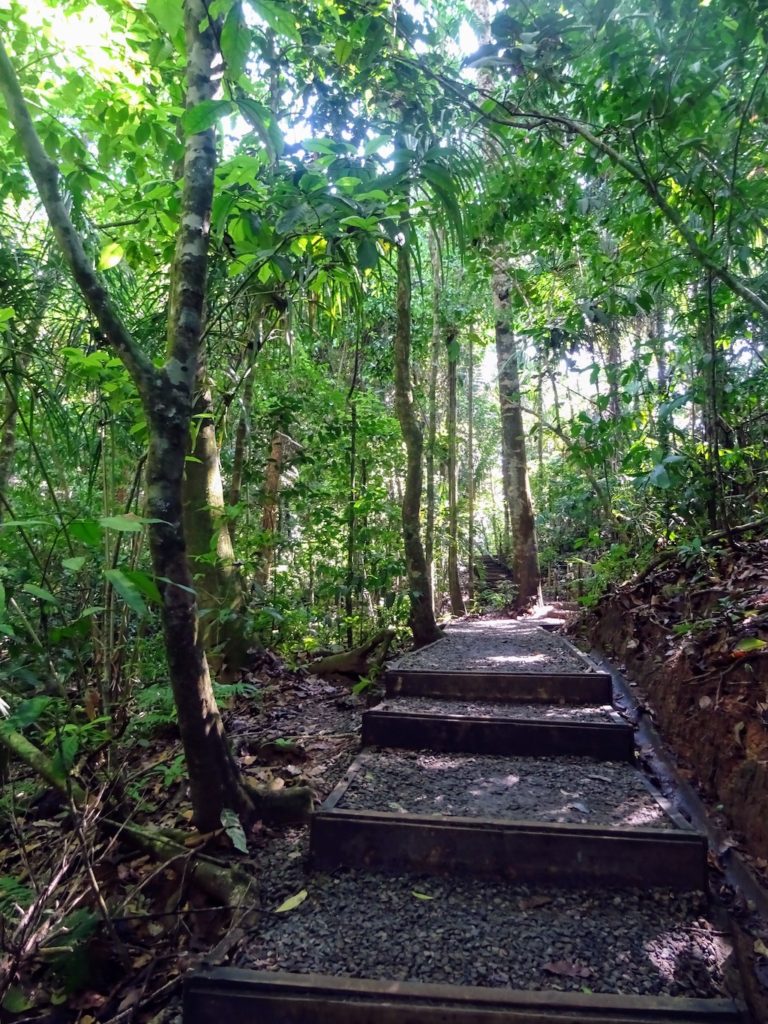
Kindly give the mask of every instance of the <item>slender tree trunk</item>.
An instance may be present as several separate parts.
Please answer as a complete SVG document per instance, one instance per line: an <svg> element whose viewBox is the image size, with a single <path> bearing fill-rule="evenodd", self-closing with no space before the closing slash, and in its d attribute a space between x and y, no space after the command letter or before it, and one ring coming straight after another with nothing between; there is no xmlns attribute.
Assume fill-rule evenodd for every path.
<svg viewBox="0 0 768 1024"><path fill-rule="evenodd" d="M430 584L420 529L420 508L423 482L422 461L423 437L415 414L411 384L411 280L407 225L403 224L405 240L398 248L397 261L397 322L394 341L395 407L406 449L407 464L405 486L402 502L402 520L407 576L410 595L410 623L415 646L422 646L442 637L435 621Z"/></svg>
<svg viewBox="0 0 768 1024"><path fill-rule="evenodd" d="M182 519L182 488L193 393L199 351L207 273L209 227L216 155L213 129L186 136L183 189L169 309L167 358L159 370L137 343L113 305L84 248L58 188L58 168L49 160L37 135L6 52L0 44L0 88L58 244L87 303L113 351L121 358L137 387L148 421L150 438L147 465L147 509L152 522L149 529L153 566L162 597L161 613L170 678L189 775L195 823L205 832L218 828L225 807L244 813L253 808L228 747L213 692L202 640L198 630L197 606L187 561ZM186 106L190 108L213 98L212 66L217 56L214 28L203 0L186 0L184 7L187 59Z"/></svg>
<svg viewBox="0 0 768 1024"><path fill-rule="evenodd" d="M449 528L448 543L448 578L452 615L459 616L466 614L460 585L458 569L458 511L457 488L457 390L458 343L453 331L449 329L446 333L448 392L448 465L447 463Z"/></svg>
<svg viewBox="0 0 768 1024"><path fill-rule="evenodd" d="M249 318L248 336L246 345L245 372L242 400L242 410L236 431L229 496L229 505L235 508L240 501L250 426L250 417L253 400L255 361L264 344L264 322L260 312ZM234 546L237 525L237 520L233 519L230 524L230 536Z"/></svg>
<svg viewBox="0 0 768 1024"><path fill-rule="evenodd" d="M210 667L223 680L233 680L245 666L250 641L246 619L243 613L244 599L242 580L236 562L226 514L219 452L212 409L211 394L202 363L198 375L198 391L194 407L192 425L193 437L192 458L186 462L184 482L184 527L190 565L197 591L203 637Z"/></svg>
<svg viewBox="0 0 768 1024"><path fill-rule="evenodd" d="M468 508L468 550L467 557L468 579L468 597L470 604L474 601L475 543L475 478L474 435L474 358L473 335L470 331L468 341L468 369L467 402L468 429L467 442L468 484L467 500Z"/></svg>
<svg viewBox="0 0 768 1024"><path fill-rule="evenodd" d="M280 431L275 431L272 438L270 450L265 469L262 503L262 516L261 527L263 539L260 551L260 564L255 573L255 583L264 591L268 589L278 532L279 495L284 456L284 445L291 440Z"/></svg>
<svg viewBox="0 0 768 1024"><path fill-rule="evenodd" d="M518 345L509 323L509 295L511 284L508 272L497 263L493 275L493 295L496 314L496 342L499 390L502 424L502 449L506 451L508 471L507 496L513 540L513 568L517 590L516 606L522 610L540 597L538 558L534 518L528 479L526 444L521 404Z"/></svg>
<svg viewBox="0 0 768 1024"><path fill-rule="evenodd" d="M437 390L441 336L441 318L440 307L442 291L442 271L436 235L431 231L429 235L429 243L432 273L432 332L431 336L426 457L426 496L425 555L434 609L436 600L436 578L434 558L435 524L436 518L435 455L438 417L437 402Z"/></svg>
<svg viewBox="0 0 768 1024"><path fill-rule="evenodd" d="M349 469L349 485L347 515L347 539L345 593L345 605L347 644L350 649L354 644L353 624L354 606L354 588L356 541L357 462L357 407L355 396L358 381L360 348L360 340L358 336L355 346L355 353L352 377L347 397L347 403L350 410L350 446Z"/></svg>

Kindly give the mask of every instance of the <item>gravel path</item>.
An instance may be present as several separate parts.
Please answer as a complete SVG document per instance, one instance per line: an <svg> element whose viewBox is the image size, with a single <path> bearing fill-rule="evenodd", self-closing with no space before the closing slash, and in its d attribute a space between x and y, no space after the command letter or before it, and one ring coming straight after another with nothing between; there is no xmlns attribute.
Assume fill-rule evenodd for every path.
<svg viewBox="0 0 768 1024"><path fill-rule="evenodd" d="M509 885L473 879L396 876L351 871L311 878L304 884L309 895L297 909L282 914L264 913L259 938L246 949L240 965L261 969L324 973L329 975L516 988L713 997L722 993L722 968L730 949L708 920L701 896L653 890L569 891Z"/></svg>
<svg viewBox="0 0 768 1024"><path fill-rule="evenodd" d="M485 621L454 624L446 631L443 639L423 649L406 655L389 665L390 669L433 671L437 670L512 673L588 672L591 668L564 641L539 627L512 620Z"/></svg>
<svg viewBox="0 0 768 1024"><path fill-rule="evenodd" d="M558 721L610 723L614 721L608 707L597 707L548 704L526 704L456 700L416 697L400 697L387 699L371 710L381 710L408 713L478 716L498 718L552 720Z"/></svg>
<svg viewBox="0 0 768 1024"><path fill-rule="evenodd" d="M629 827L672 828L676 827L645 787L637 770L628 764L572 756L536 758L449 754L402 750L385 750L362 755L363 768L356 775L338 805L348 809L374 809L410 813L611 825Z"/></svg>

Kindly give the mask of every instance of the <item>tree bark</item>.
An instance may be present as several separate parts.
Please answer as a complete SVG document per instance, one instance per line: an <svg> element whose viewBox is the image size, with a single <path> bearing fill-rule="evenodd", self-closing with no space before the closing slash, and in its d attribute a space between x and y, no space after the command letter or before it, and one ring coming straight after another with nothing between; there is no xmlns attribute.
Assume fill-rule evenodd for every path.
<svg viewBox="0 0 768 1024"><path fill-rule="evenodd" d="M397 319L394 343L395 407L406 449L406 476L402 502L402 521L407 575L410 598L410 622L414 643L417 647L426 645L442 637L435 621L430 583L420 529L420 509L423 483L422 460L423 436L415 414L411 383L411 279L407 224L401 228L405 237L397 252Z"/></svg>
<svg viewBox="0 0 768 1024"><path fill-rule="evenodd" d="M218 828L224 807L246 814L253 809L228 746L213 692L203 644L198 628L197 606L187 559L182 519L182 489L194 384L197 367L207 275L209 230L216 154L213 128L186 137L180 223L172 272L166 361L159 370L137 343L114 306L72 222L58 186L58 170L43 150L6 52L0 44L0 87L21 147L60 248L76 282L112 350L122 360L137 387L148 421L150 438L147 465L147 510L152 522L148 530L153 566L162 597L161 612L170 679L188 771L195 824L204 832ZM214 32L204 0L185 0L184 11L187 57L186 107L190 108L214 97L212 66L217 55Z"/></svg>
<svg viewBox="0 0 768 1024"><path fill-rule="evenodd" d="M509 294L512 286L508 271L497 263L494 269L492 283L496 322L495 326L499 393L502 424L502 448L506 453L507 472L505 482L512 535L512 561L517 591L514 605L522 610L540 598L538 557L534 518L528 478L526 444L521 403L519 371L519 353L517 340L509 324Z"/></svg>
<svg viewBox="0 0 768 1024"><path fill-rule="evenodd" d="M467 557L468 579L468 598L471 606L474 599L475 546L475 525L474 521L475 495L474 432L474 352L472 331L470 332L468 342L468 368L467 401L468 432L467 441L468 485L467 499L468 507L468 552Z"/></svg>
<svg viewBox="0 0 768 1024"><path fill-rule="evenodd" d="M426 456L426 512L424 548L428 575L434 610L436 597L436 579L434 555L436 512L435 461L438 416L437 399L437 390L441 336L440 306L442 290L442 277L437 240L434 231L429 232L429 244L432 273L432 331L431 335Z"/></svg>
<svg viewBox="0 0 768 1024"><path fill-rule="evenodd" d="M466 614L459 580L458 565L458 511L457 488L457 388L458 343L452 330L448 331L445 336L448 367L448 467L448 504L449 520L448 543L448 578L452 615L459 616Z"/></svg>
<svg viewBox="0 0 768 1024"><path fill-rule="evenodd" d="M278 532L278 512L280 484L284 458L284 445L291 442L287 436L279 431L275 431L271 441L270 454L267 460L265 471L262 505L262 518L261 527L263 539L260 549L260 563L254 575L256 585L264 591L268 589Z"/></svg>
<svg viewBox="0 0 768 1024"><path fill-rule="evenodd" d="M190 565L197 593L204 644L210 667L223 680L233 680L244 667L251 642L244 613L244 601L242 580L237 567L226 514L219 453L212 408L211 394L202 362L198 374L198 390L193 409L192 433L194 441L190 459L186 460L184 480L184 527Z"/></svg>

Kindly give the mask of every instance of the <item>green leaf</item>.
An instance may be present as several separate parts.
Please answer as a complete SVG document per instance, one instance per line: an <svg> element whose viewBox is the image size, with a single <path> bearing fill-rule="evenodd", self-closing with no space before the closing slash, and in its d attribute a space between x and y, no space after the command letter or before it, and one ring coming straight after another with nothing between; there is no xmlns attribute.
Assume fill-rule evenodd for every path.
<svg viewBox="0 0 768 1024"><path fill-rule="evenodd" d="M33 584L28 583L23 585L22 589L23 591L44 601L55 605L58 603L56 597L49 591Z"/></svg>
<svg viewBox="0 0 768 1024"><path fill-rule="evenodd" d="M36 696L21 702L10 717L10 724L16 729L21 730L38 721L53 702L51 696Z"/></svg>
<svg viewBox="0 0 768 1024"><path fill-rule="evenodd" d="M358 243L357 250L357 257L359 266L362 270L375 269L378 264L379 255L378 250L374 242L369 238L364 238Z"/></svg>
<svg viewBox="0 0 768 1024"><path fill-rule="evenodd" d="M282 913L292 911L302 904L306 899L308 895L308 891L306 889L302 889L293 896L288 898L276 908L275 913Z"/></svg>
<svg viewBox="0 0 768 1024"><path fill-rule="evenodd" d="M176 0L147 0L146 7L147 11L156 21L164 33L173 40L179 33L183 32L183 6Z"/></svg>
<svg viewBox="0 0 768 1024"><path fill-rule="evenodd" d="M73 571L78 571L82 568L86 561L85 556L79 556L62 559L62 565L63 567Z"/></svg>
<svg viewBox="0 0 768 1024"><path fill-rule="evenodd" d="M7 1013L15 1015L25 1012L34 1006L34 1002L26 995L21 987L14 985L7 990L2 1002L2 1007Z"/></svg>
<svg viewBox="0 0 768 1024"><path fill-rule="evenodd" d="M104 572L105 577L128 606L142 618L148 614L148 609L137 587L120 569L109 569Z"/></svg>
<svg viewBox="0 0 768 1024"><path fill-rule="evenodd" d="M134 584L139 591L151 602L157 604L162 604L162 598L154 578L148 573L138 570L130 570L124 569L124 574L129 581Z"/></svg>
<svg viewBox="0 0 768 1024"><path fill-rule="evenodd" d="M155 518L140 517L132 513L127 514L100 518L99 523L102 527L123 532L140 532L147 524L162 522L162 520Z"/></svg>
<svg viewBox="0 0 768 1024"><path fill-rule="evenodd" d="M421 892L416 890L412 890L412 895L419 900L428 901L435 899L435 897Z"/></svg>
<svg viewBox="0 0 768 1024"><path fill-rule="evenodd" d="M227 14L221 33L220 40L222 55L226 63L228 77L233 80L238 80L245 70L250 50L251 39L250 32L244 19L241 5L237 2Z"/></svg>
<svg viewBox="0 0 768 1024"><path fill-rule="evenodd" d="M76 520L69 524L69 534L76 540L89 547L95 548L101 546L102 534L102 529L98 522L94 520Z"/></svg>
<svg viewBox="0 0 768 1024"><path fill-rule="evenodd" d="M241 823L239 817L235 811L229 808L223 808L220 819L223 827L227 835L230 839L234 848L243 853L248 853L247 840Z"/></svg>
<svg viewBox="0 0 768 1024"><path fill-rule="evenodd" d="M14 318L16 314L13 307L0 307L0 325Z"/></svg>
<svg viewBox="0 0 768 1024"><path fill-rule="evenodd" d="M98 263L98 270L110 269L120 263L124 256L124 248L118 243L114 242L110 242L103 247L100 253Z"/></svg>
<svg viewBox="0 0 768 1024"><path fill-rule="evenodd" d="M226 100L212 100L208 99L187 109L181 117L181 122L187 134L196 134L206 131L222 117L234 112L236 105Z"/></svg>
<svg viewBox="0 0 768 1024"><path fill-rule="evenodd" d="M251 0L251 5L259 16L277 33L298 44L302 42L295 17L291 11L287 10L274 0Z"/></svg>
<svg viewBox="0 0 768 1024"><path fill-rule="evenodd" d="M746 637L739 641L733 648L734 652L743 653L750 653L763 650L768 646L768 642L755 637Z"/></svg>

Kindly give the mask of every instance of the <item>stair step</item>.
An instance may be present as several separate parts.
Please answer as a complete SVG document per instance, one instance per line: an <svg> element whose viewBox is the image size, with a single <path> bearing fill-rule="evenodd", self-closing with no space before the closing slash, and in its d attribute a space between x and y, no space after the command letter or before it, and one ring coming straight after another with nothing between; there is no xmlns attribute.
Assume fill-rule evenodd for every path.
<svg viewBox="0 0 768 1024"><path fill-rule="evenodd" d="M634 731L628 724L527 719L450 714L438 714L372 709L362 715L362 746L380 746L480 754L526 756L581 755L608 761L634 761Z"/></svg>
<svg viewBox="0 0 768 1024"><path fill-rule="evenodd" d="M559 673L488 673L407 671L395 669L385 672L386 696L413 696L476 699L487 701L516 701L591 705L610 704L612 700L612 682L609 674L597 672Z"/></svg>
<svg viewBox="0 0 768 1024"><path fill-rule="evenodd" d="M379 981L345 977L246 970L234 968L219 968L192 973L184 979L184 1024L255 1024L407 1024L596 1024L736 1024L741 1015L732 1000L590 994L553 991L523 991L397 981Z"/></svg>
<svg viewBox="0 0 768 1024"><path fill-rule="evenodd" d="M347 810L324 805L312 816L310 858L313 869L327 871L342 867L422 872L432 874L469 874L524 883L582 886L586 885L659 887L687 890L706 888L706 843L704 838L690 831L640 828L635 829L462 817L443 817L370 810Z"/></svg>

